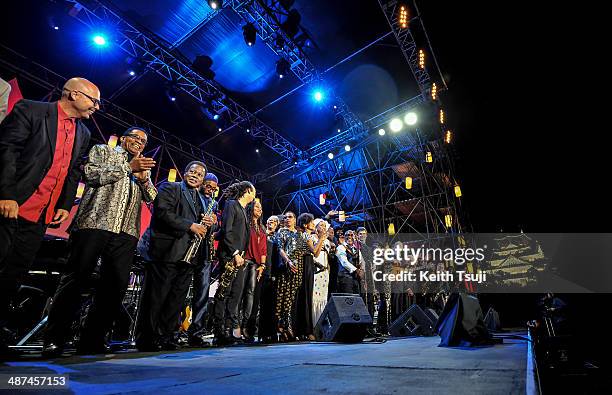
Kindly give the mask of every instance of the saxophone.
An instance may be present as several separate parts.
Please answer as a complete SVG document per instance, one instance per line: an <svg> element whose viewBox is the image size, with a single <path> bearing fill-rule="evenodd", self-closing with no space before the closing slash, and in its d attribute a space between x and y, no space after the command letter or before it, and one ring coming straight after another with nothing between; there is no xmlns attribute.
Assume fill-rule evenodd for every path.
<svg viewBox="0 0 612 395"><path fill-rule="evenodd" d="M192 265L194 264L193 260L195 259L199 250L201 244L204 239L197 236L191 239L189 247L181 261ZM209 216L212 212L215 201L215 196L213 195L205 213L204 216ZM204 219L200 220L200 224L204 225ZM212 242L212 235L209 241Z"/></svg>
<svg viewBox="0 0 612 395"><path fill-rule="evenodd" d="M221 301L225 299L226 294L230 287L238 272L239 267L235 263L233 256L229 261L225 262L224 270L219 280L219 284L214 297L216 301Z"/></svg>

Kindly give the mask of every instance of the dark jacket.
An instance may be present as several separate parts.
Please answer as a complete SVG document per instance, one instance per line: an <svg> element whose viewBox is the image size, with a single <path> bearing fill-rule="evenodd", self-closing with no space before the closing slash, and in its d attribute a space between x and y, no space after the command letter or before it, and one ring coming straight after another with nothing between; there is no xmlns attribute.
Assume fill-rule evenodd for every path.
<svg viewBox="0 0 612 395"><path fill-rule="evenodd" d="M193 235L189 230L192 224L201 222L199 215L204 209L204 203L200 194L197 194L200 198L201 211L196 213L196 209L190 196L191 191L184 182L166 182L159 187L157 196L154 201L152 217L149 232L149 238L148 258L153 261L176 262L181 260L188 248Z"/></svg>
<svg viewBox="0 0 612 395"><path fill-rule="evenodd" d="M250 231L247 225L247 220L245 211L237 200L228 200L225 204L223 211L221 227L219 238L219 245L218 252L220 261L224 263L232 259L235 251L241 253L245 252L248 244Z"/></svg>
<svg viewBox="0 0 612 395"><path fill-rule="evenodd" d="M57 102L48 103L25 100L21 100L16 104L11 112L0 125L0 200L15 200L21 206L36 190L41 183L52 164L56 146L58 116ZM73 205L79 180L82 172L82 165L89 145L90 133L80 120L76 121L76 133L69 170L66 177L61 194L55 209L64 209L69 211Z"/></svg>

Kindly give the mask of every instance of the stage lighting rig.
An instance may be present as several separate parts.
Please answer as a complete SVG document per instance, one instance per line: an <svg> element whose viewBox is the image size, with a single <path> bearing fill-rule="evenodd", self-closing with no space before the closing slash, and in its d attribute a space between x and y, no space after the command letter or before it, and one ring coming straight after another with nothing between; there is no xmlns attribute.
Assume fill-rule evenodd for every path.
<svg viewBox="0 0 612 395"><path fill-rule="evenodd" d="M433 83L431 89L431 97L433 101L437 100L437 87L435 83Z"/></svg>
<svg viewBox="0 0 612 395"><path fill-rule="evenodd" d="M243 36L245 41L248 46L252 46L255 44L257 33L257 31L255 27L252 23L248 23L243 26Z"/></svg>
<svg viewBox="0 0 612 395"><path fill-rule="evenodd" d="M207 79L212 80L214 79L216 74L212 69L213 61L211 57L206 55L198 55L195 59L192 64L192 69L198 73L201 76Z"/></svg>
<svg viewBox="0 0 612 395"><path fill-rule="evenodd" d="M289 37L294 38L300 30L301 16L297 10L293 9L289 11L289 12L286 20L281 24L281 28Z"/></svg>
<svg viewBox="0 0 612 395"><path fill-rule="evenodd" d="M288 75L291 69L291 67L289 63L286 59L282 58L276 62L276 72L279 78L283 78Z"/></svg>
<svg viewBox="0 0 612 395"><path fill-rule="evenodd" d="M95 34L92 38L93 43L98 46L100 47L104 47L107 46L108 42L107 38L102 34Z"/></svg>
<svg viewBox="0 0 612 395"><path fill-rule="evenodd" d="M404 29L408 28L408 8L406 5L402 4L399 8L398 19L399 24L402 29Z"/></svg>
<svg viewBox="0 0 612 395"><path fill-rule="evenodd" d="M419 51L419 68L421 69L425 69L425 54L423 50L421 48Z"/></svg>
<svg viewBox="0 0 612 395"><path fill-rule="evenodd" d="M223 0L207 0L207 2L211 9L216 10L214 11L220 10L223 6Z"/></svg>

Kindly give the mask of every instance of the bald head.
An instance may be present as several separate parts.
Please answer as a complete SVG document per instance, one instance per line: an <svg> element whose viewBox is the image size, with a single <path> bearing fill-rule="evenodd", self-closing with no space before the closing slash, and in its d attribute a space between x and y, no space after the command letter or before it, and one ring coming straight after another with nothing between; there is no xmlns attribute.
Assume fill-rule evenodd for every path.
<svg viewBox="0 0 612 395"><path fill-rule="evenodd" d="M67 115L77 118L89 118L95 111L99 109L100 92L98 87L94 84L86 79L78 77L68 79L63 88L62 97L60 104Z"/></svg>

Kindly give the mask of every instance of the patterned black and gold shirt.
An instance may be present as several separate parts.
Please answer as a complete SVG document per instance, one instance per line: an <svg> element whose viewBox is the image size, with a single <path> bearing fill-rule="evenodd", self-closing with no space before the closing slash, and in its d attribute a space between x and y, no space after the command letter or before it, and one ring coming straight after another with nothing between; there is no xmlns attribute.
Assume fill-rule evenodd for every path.
<svg viewBox="0 0 612 395"><path fill-rule="evenodd" d="M138 238L140 237L141 201L152 202L158 193L149 177L145 183L138 182L132 174L128 159L128 153L120 146L113 148L105 144L95 146L90 150L88 159L84 168L84 176L86 187L73 226L75 230L82 229L98 229L118 233L123 232Z"/></svg>

